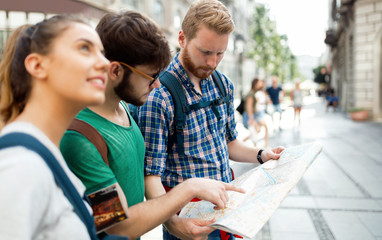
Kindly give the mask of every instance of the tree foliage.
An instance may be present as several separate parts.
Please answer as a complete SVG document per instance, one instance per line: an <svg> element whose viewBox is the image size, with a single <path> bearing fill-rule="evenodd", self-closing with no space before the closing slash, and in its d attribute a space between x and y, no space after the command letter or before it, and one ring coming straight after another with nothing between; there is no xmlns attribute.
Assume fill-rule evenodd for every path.
<svg viewBox="0 0 382 240"><path fill-rule="evenodd" d="M313 69L314 77L314 82L318 83L319 84L327 83L328 79L327 80L328 76L326 69L324 65L320 65Z"/></svg>
<svg viewBox="0 0 382 240"><path fill-rule="evenodd" d="M259 68L263 69L267 76L272 75L277 75L282 81L287 80L291 80L300 76L298 69L296 57L293 55L288 45L288 39L286 35L281 35L276 32L276 23L269 18L269 10L262 4L256 4L255 11L253 18L253 23L251 27L251 33L254 44L251 48L250 53L251 57L253 57Z"/></svg>

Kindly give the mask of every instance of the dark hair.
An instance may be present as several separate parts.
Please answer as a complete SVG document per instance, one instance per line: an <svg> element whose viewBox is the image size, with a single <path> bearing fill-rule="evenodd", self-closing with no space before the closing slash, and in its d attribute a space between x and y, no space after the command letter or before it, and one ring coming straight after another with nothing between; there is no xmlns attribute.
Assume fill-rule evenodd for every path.
<svg viewBox="0 0 382 240"><path fill-rule="evenodd" d="M5 56L0 66L0 72L5 74L1 74L0 84L1 92L7 91L6 100L2 93L0 96L1 102L0 112L2 119L2 125L12 120L22 112L29 97L31 90L31 76L27 71L25 67L24 62L27 56L32 53L38 53L42 55L46 55L51 51L52 42L74 22L86 23L78 17L73 15L56 15L37 24L29 26L28 28L24 27L20 30L17 31L17 36L12 37L8 40L5 52L10 53ZM17 41L14 45L8 42L10 41ZM5 65L4 60L9 63Z"/></svg>
<svg viewBox="0 0 382 240"><path fill-rule="evenodd" d="M136 11L125 11L120 13L109 13L102 17L96 28L96 29L104 46L106 58L112 61L119 61L124 62L132 66L141 65L149 65L160 70L161 70L168 66L171 59L171 54L167 39L160 29L158 25L149 18Z"/></svg>
<svg viewBox="0 0 382 240"><path fill-rule="evenodd" d="M252 81L251 86L251 90L256 91L258 90L256 89L255 89L257 84L259 80L259 78L255 77Z"/></svg>

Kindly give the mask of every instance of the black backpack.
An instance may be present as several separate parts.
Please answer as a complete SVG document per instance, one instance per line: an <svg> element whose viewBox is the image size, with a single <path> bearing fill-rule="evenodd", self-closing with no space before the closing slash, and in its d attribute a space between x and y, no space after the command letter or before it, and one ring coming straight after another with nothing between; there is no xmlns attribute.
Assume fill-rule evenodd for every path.
<svg viewBox="0 0 382 240"><path fill-rule="evenodd" d="M185 124L187 115L190 111L195 110L206 107L211 105L213 112L219 121L221 118L220 114L216 107L218 105L225 103L227 107L227 113L229 108L229 98L228 96L221 78L221 74L216 70L215 70L212 75L214 82L217 86L222 96L214 100L208 101L203 101L193 104L189 105L187 102L184 90L182 85L176 77L170 73L166 71L162 72L159 76L160 82L167 88L171 95L173 99L174 105L174 134L168 137L167 153L169 152L176 140L177 143L178 151L180 157L184 157L184 148L183 131Z"/></svg>
<svg viewBox="0 0 382 240"><path fill-rule="evenodd" d="M235 109L242 115L244 113L245 105L245 98L241 98L241 99L239 106Z"/></svg>

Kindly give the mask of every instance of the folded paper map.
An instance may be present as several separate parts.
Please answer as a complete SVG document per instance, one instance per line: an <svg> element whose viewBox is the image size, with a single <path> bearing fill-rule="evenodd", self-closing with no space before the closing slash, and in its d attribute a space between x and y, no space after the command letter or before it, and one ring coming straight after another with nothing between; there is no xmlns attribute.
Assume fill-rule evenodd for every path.
<svg viewBox="0 0 382 240"><path fill-rule="evenodd" d="M322 149L322 144L316 142L287 148L283 151L279 160L271 160L245 173L231 183L246 189L246 193L228 192L230 200L225 208L221 210L214 210L214 205L208 201L191 202L186 205L180 213L180 217L191 218L210 219L215 218L216 222L210 226L248 238L253 238L268 220L288 194L301 178L307 169L320 153Z"/></svg>

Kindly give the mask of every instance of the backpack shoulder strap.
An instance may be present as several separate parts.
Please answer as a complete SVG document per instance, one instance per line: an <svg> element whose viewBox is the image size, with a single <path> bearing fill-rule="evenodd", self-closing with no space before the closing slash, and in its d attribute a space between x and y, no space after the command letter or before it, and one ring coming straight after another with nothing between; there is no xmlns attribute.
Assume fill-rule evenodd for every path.
<svg viewBox="0 0 382 240"><path fill-rule="evenodd" d="M167 153L171 149L176 140L177 142L178 152L181 157L185 156L184 155L183 133L183 129L185 125L186 118L186 114L188 111L187 105L188 106L186 98L183 87L182 87L180 82L176 78L176 77L167 71L165 71L160 74L159 78L161 83L167 88L171 95L174 103L174 135L170 136L169 134L167 149Z"/></svg>
<svg viewBox="0 0 382 240"><path fill-rule="evenodd" d="M219 121L221 119L221 115L218 110L216 106L226 103L227 111L228 113L229 108L229 104L227 104L229 101L229 96L228 98L227 93L225 90L224 84L223 84L220 73L216 70L212 73L212 78L214 82L222 96L223 97L217 97L216 99L208 101L203 101L193 104L189 105L188 109L193 110L195 110L209 106L211 106L211 108L213 112Z"/></svg>
<svg viewBox="0 0 382 240"><path fill-rule="evenodd" d="M159 78L161 83L167 88L171 95L174 103L174 134L168 138L167 153L172 147L176 140L177 142L178 152L180 157L184 157L184 151L183 130L185 125L186 119L186 114L191 110L195 110L206 107L212 105L212 110L219 120L221 118L220 114L217 109L216 106L226 102L228 112L229 107L228 105L229 99L225 90L224 84L223 84L220 73L216 70L212 73L212 77L223 97L212 101L208 101L196 103L191 105L188 105L183 87L176 77L167 71L162 72Z"/></svg>
<svg viewBox="0 0 382 240"><path fill-rule="evenodd" d="M226 93L224 85L222 81L221 74L216 70L212 73L212 77L214 81L217 86L223 97L226 97L227 95L227 91Z"/></svg>
<svg viewBox="0 0 382 240"><path fill-rule="evenodd" d="M93 126L86 122L82 120L78 119L75 118L72 122L68 129L69 130L75 131L81 134L87 138L96 148L102 157L102 158L107 165L109 165L108 156L108 147L103 137L102 136Z"/></svg>
<svg viewBox="0 0 382 240"><path fill-rule="evenodd" d="M222 95L223 98L222 99L218 99L221 101L216 104L226 103L227 109L227 113L229 109L229 98L227 92L225 88L222 80L221 73L216 70L215 70L212 75L212 77L214 81Z"/></svg>
<svg viewBox="0 0 382 240"><path fill-rule="evenodd" d="M16 146L22 146L39 154L45 161L51 170L57 184L63 191L65 195L73 206L74 210L86 226L90 236L92 240L94 239L98 239L93 218L90 214L78 192L52 153L38 140L32 136L24 133L10 133L0 138L0 149Z"/></svg>

